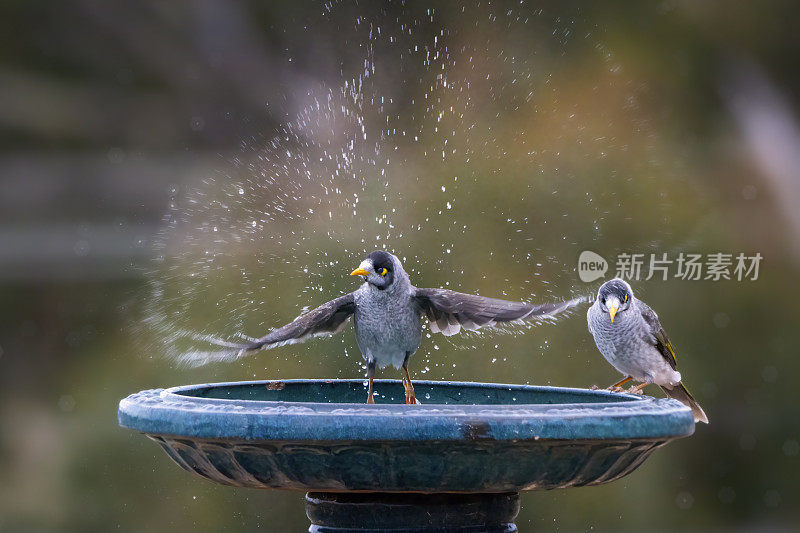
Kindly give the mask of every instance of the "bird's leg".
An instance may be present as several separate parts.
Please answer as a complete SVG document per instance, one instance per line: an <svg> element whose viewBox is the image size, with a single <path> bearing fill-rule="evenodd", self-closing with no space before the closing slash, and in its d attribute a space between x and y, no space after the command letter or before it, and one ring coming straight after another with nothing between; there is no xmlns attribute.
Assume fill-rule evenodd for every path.
<svg viewBox="0 0 800 533"><path fill-rule="evenodd" d="M633 386L626 391L626 392L636 394L643 394L642 389L650 383L645 382L635 386Z"/></svg>
<svg viewBox="0 0 800 533"><path fill-rule="evenodd" d="M633 379L630 375L615 384L608 387L607 390L611 391L618 392L624 384L632 380Z"/></svg>
<svg viewBox="0 0 800 533"><path fill-rule="evenodd" d="M403 368L405 375L403 382L405 389L406 403L412 405L417 403L415 396L415 393L412 382L406 367Z"/></svg>
<svg viewBox="0 0 800 533"><path fill-rule="evenodd" d="M368 390L367 404L373 404L375 403L373 395L373 381L375 370L375 360L370 360L367 364Z"/></svg>
<svg viewBox="0 0 800 533"><path fill-rule="evenodd" d="M411 353L407 353L402 366L405 375L403 380L404 388L405 388L406 404L416 404L415 392L413 386L407 367L408 360Z"/></svg>

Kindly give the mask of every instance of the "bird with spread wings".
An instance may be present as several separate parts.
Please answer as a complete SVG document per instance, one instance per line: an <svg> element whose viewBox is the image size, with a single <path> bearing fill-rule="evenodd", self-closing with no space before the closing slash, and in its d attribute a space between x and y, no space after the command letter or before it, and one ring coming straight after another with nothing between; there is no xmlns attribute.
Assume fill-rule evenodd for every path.
<svg viewBox="0 0 800 533"><path fill-rule="evenodd" d="M384 251L376 251L369 254L351 275L363 276L364 282L356 291L338 297L300 316L291 322L250 343L226 345L231 349L213 352L193 352L184 356L184 362L195 366L215 361L231 360L258 350L302 342L314 336L335 334L343 330L351 316L354 316L356 339L367 365L368 389L367 403L374 403L373 382L375 367L381 368L390 365L403 369L403 382L406 393L406 403L417 403L408 369L409 358L415 353L421 342L423 316L427 318L432 332L450 336L464 330L473 331L503 323L550 319L573 308L581 302L581 298L553 303L533 304L491 298L436 288L419 288L412 285L398 257Z"/></svg>

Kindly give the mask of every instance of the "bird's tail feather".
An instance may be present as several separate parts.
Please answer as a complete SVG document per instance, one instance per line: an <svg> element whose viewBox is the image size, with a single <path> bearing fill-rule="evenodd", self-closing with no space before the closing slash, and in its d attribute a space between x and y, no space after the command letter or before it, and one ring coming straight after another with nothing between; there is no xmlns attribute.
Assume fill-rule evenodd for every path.
<svg viewBox="0 0 800 533"><path fill-rule="evenodd" d="M679 401L690 407L693 413L695 422L699 422L708 423L708 418L698 403L682 383L678 383L678 385L671 389L661 386L662 390L670 397Z"/></svg>

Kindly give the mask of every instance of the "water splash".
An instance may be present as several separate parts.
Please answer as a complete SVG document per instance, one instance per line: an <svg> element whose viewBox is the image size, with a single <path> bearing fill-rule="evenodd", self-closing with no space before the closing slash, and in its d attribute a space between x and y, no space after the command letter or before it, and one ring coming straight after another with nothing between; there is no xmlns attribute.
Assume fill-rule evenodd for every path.
<svg viewBox="0 0 800 533"><path fill-rule="evenodd" d="M630 218L670 217L669 188L658 189L659 201L641 204L665 206L662 213L649 211L627 199L653 196L653 182L669 174L659 159L657 137L638 101L644 89L627 78L597 29L587 29L578 12L570 18L477 5L442 17L435 9L408 8L400 14L386 11L341 22L340 4L331 3L314 24L342 24L349 49L359 51L337 86L321 85L307 92L307 106L269 138L246 139L237 155L190 190L177 191L154 246L156 257L149 279L146 326L159 338L159 351L171 357L255 337L354 287L345 275L370 250L383 247L398 254L416 285L443 287L510 299L555 300L587 291L576 279L573 263L579 251L619 231ZM564 65L579 59L593 73L591 85ZM419 367L436 365L429 356L438 346L425 342L416 357ZM475 346L470 337L456 342L460 347Z"/></svg>

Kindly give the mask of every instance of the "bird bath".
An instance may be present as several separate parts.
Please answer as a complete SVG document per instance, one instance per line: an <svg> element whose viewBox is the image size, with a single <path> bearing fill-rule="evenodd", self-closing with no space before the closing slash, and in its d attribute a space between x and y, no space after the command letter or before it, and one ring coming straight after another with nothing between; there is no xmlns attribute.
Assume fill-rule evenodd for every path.
<svg viewBox="0 0 800 533"><path fill-rule="evenodd" d="M655 448L694 432L692 412L679 401L584 389L473 383L416 381L415 388L422 405L404 405L404 390L399 380L376 380L376 405L364 405L365 386L363 380L289 380L206 384L142 391L119 402L119 424L149 435L181 467L212 481L231 486L306 491L306 511L315 532L397 531L517 531L513 522L519 510L518 492L603 484L620 478L635 470Z"/></svg>

